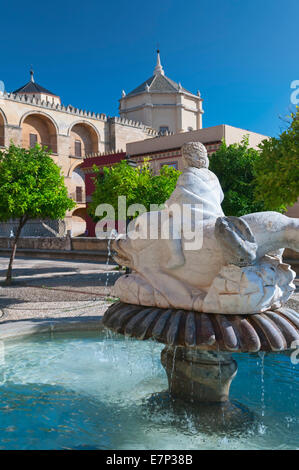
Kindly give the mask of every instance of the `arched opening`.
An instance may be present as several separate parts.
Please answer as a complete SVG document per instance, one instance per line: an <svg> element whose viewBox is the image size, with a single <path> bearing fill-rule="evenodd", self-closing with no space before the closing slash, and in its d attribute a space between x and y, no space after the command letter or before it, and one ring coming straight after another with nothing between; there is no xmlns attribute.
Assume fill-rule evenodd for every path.
<svg viewBox="0 0 299 470"><path fill-rule="evenodd" d="M86 209L84 208L78 208L77 210L76 208L72 214L72 236L75 237L86 235L86 226L87 228L86 219Z"/></svg>
<svg viewBox="0 0 299 470"><path fill-rule="evenodd" d="M5 141L4 124L4 119L0 111L0 147L4 147Z"/></svg>
<svg viewBox="0 0 299 470"><path fill-rule="evenodd" d="M85 181L84 174L80 168L78 167L73 170L71 178L71 196L74 201L78 204L82 204L85 203L86 198L85 193Z"/></svg>
<svg viewBox="0 0 299 470"><path fill-rule="evenodd" d="M78 123L73 126L70 133L71 141L70 155L77 157L83 157L89 154L98 152L98 136L96 132L92 127L87 124L83 123Z"/></svg>
<svg viewBox="0 0 299 470"><path fill-rule="evenodd" d="M22 146L25 148L30 148L34 147L37 143L48 148L52 153L57 153L57 134L56 129L54 125L50 119L45 116L41 114L29 114L24 120L22 126Z"/></svg>

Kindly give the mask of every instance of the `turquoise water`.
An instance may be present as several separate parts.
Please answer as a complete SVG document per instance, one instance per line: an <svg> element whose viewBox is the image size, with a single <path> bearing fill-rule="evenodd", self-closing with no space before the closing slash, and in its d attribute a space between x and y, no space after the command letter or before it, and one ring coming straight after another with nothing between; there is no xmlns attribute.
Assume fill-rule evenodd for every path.
<svg viewBox="0 0 299 470"><path fill-rule="evenodd" d="M240 368L231 388L231 399L242 410L236 422L231 419L229 410L210 407L194 407L179 403L173 403L163 391L167 388L166 375L160 363L160 353L163 346L150 341L140 342L103 332L93 333L80 333L43 335L20 341L8 341L1 345L0 364L0 449L235 449L299 449L298 436L299 412L298 398L299 366L292 365L288 356L270 354L264 358L257 355L234 354Z"/></svg>

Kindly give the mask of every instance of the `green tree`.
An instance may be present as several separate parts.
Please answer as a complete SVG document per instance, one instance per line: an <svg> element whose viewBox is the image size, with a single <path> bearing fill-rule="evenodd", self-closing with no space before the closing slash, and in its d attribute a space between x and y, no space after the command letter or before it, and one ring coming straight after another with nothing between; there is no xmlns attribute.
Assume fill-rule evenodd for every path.
<svg viewBox="0 0 299 470"><path fill-rule="evenodd" d="M94 166L94 170L97 174L95 181L95 190L92 196L92 201L88 208L88 212L95 221L99 219L95 215L96 207L101 204L110 204L114 208L116 219L118 218L118 196L126 196L127 203L127 207L133 204L142 204L149 212L151 204L163 205L175 188L178 177L181 173L174 168L166 165L161 168L160 174L156 175L153 172L148 162L143 163L140 167L131 167L125 159L111 167L103 167L103 174L100 173L98 168Z"/></svg>
<svg viewBox="0 0 299 470"><path fill-rule="evenodd" d="M72 209L75 205L74 201L68 197L67 190L64 184L64 179L59 168L52 159L46 149L37 145L33 148L28 150L21 148L11 144L9 148L0 152L0 221L7 221L10 219L18 219L18 225L13 243L11 255L6 277L6 283L10 285L12 276L12 267L19 237L24 226L29 219L60 219L64 218L66 211Z"/></svg>
<svg viewBox="0 0 299 470"><path fill-rule="evenodd" d="M242 142L228 145L223 141L220 148L210 157L210 164L209 169L217 175L224 193L224 199L222 206L224 213L229 216L240 216L245 214L264 210L264 206L263 201L256 201L254 194L254 169L255 163L260 159L260 153L259 151L249 147L248 137L244 136Z"/></svg>
<svg viewBox="0 0 299 470"><path fill-rule="evenodd" d="M297 107L297 112L290 115L291 120L289 127L277 138L272 137L268 140L263 141L260 146L261 150L260 158L257 159L254 166L255 172L255 194L256 200L264 204L266 210L284 211L286 207L294 204L299 196L299 110Z"/></svg>

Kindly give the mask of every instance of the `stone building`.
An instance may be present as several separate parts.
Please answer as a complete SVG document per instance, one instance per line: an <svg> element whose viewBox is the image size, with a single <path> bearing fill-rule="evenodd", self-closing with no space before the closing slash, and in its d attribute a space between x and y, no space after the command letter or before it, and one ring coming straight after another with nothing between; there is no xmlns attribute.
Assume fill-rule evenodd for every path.
<svg viewBox="0 0 299 470"><path fill-rule="evenodd" d="M142 140L157 135L157 132L142 123L118 117L109 117L104 114L100 114L79 109L69 105L65 107L61 102L60 97L35 82L33 71L30 71L30 81L20 88L11 93L3 92L0 96L0 148L8 146L11 141L18 146L29 148L38 143L48 147L51 151L52 158L61 168L69 194L77 203L76 208L67 214L65 221L65 230L71 229L74 235L80 234L85 224L83 220L86 206L84 176L79 167L86 156L125 148L128 142ZM45 234L42 228L40 234ZM36 234L36 221L34 228Z"/></svg>
<svg viewBox="0 0 299 470"><path fill-rule="evenodd" d="M152 76L128 94L123 91L122 96L120 100L119 111L120 116L142 122L146 125L156 130L161 134L176 133L201 129L202 127L202 117L203 113L201 96L199 92L195 95L182 87L180 83L176 83L165 75L160 59L160 54L157 50L157 63Z"/></svg>
<svg viewBox="0 0 299 470"><path fill-rule="evenodd" d="M154 170L158 172L162 165L167 164L182 169L180 150L182 144L188 141L200 141L206 145L209 153L215 152L223 139L229 144L241 141L244 135L249 135L249 145L255 148L266 136L227 125L223 125L206 128L202 128L203 102L199 92L194 95L165 75L158 50L157 55L157 63L152 76L131 92L122 96L119 108L120 117L113 117L63 105L59 96L35 82L33 71L30 71L30 81L12 93L0 92L0 148L7 147L11 140L17 145L29 148L38 143L47 146L51 151L52 158L61 168L69 194L77 203L75 209L68 213L63 224L47 221L40 223L33 221L25 227L23 234L46 235L62 233L70 228L75 236L84 233L86 226L86 193L85 178L88 173L90 177L93 162L99 166L114 164L125 156L124 152L137 162L141 162L145 157L150 159ZM9 223L5 228L0 223L0 233L8 235L13 224ZM298 205L295 205L290 215L298 214Z"/></svg>
<svg viewBox="0 0 299 470"><path fill-rule="evenodd" d="M184 143L192 141L198 141L203 143L206 147L209 155L212 155L220 146L223 139L229 145L235 143L241 143L244 137L248 136L249 146L257 149L259 144L268 137L264 135L246 130L227 125L220 125L171 135L162 136L154 139L146 139L143 141L128 143L126 147L127 154L138 163L142 162L145 158L149 160L155 172L159 172L162 165L171 165L181 171L183 167L181 156L181 148Z"/></svg>

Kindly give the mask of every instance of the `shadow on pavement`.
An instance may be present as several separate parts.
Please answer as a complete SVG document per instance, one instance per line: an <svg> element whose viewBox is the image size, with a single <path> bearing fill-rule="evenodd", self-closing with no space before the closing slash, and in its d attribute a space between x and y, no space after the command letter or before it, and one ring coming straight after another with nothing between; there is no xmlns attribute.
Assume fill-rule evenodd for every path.
<svg viewBox="0 0 299 470"><path fill-rule="evenodd" d="M13 276L16 277L22 276L35 275L62 272L60 273L78 271L78 268L69 268L63 267L57 266L59 267L47 268L41 268L35 267L34 269L30 268L13 268ZM7 269L8 268L2 268L4 269L0 269L0 276L5 276Z"/></svg>
<svg viewBox="0 0 299 470"><path fill-rule="evenodd" d="M91 286L89 287L105 286L109 286L113 285L116 281L123 273L116 271L110 271L106 273L93 273L85 274L77 273L77 274L57 276L49 278L41 278L26 280L26 285L36 286L55 287L61 287L77 288Z"/></svg>

